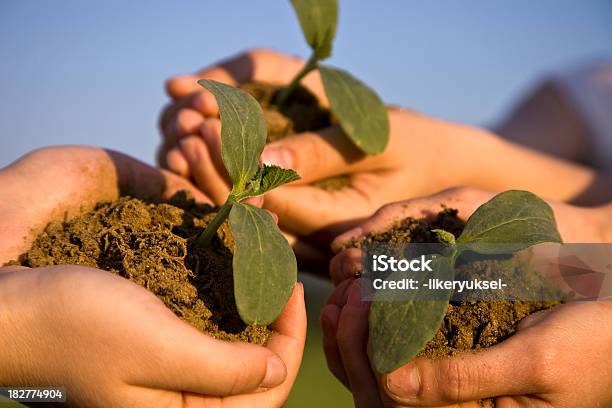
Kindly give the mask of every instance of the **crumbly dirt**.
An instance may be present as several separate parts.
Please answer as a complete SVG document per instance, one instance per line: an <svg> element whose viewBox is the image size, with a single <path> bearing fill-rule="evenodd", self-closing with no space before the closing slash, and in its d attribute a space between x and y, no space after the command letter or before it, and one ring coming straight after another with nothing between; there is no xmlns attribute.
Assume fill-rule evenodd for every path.
<svg viewBox="0 0 612 408"><path fill-rule="evenodd" d="M441 325L434 336L417 356L434 359L438 359L467 351L477 351L498 344L515 333L517 325L522 319L533 313L555 307L562 302L556 301L451 301ZM408 218L403 220L387 231L369 235L348 245L360 247L364 242L371 243L382 242L399 244L408 243L441 243L432 229L443 229L459 236L464 227L464 222L457 217L457 210L445 208L431 220ZM461 266L461 258L457 262L456 273L458 279L483 278L489 276L501 277L511 287L515 287L518 293L524 293L531 288L541 287L540 277L530 272L524 260L512 258L488 256ZM495 408L494 398L478 400L481 408Z"/></svg>
<svg viewBox="0 0 612 408"><path fill-rule="evenodd" d="M274 99L282 87L262 82L250 82L243 85L242 89L248 92L259 102L262 107L268 130L267 142L270 143L283 138L291 134L308 131L315 131L329 126L335 121L329 109L321 107L316 97L306 88L298 86L282 108L274 104ZM312 185L328 191L336 191L351 185L348 176L337 176L313 182Z"/></svg>
<svg viewBox="0 0 612 408"><path fill-rule="evenodd" d="M112 202L101 203L92 211L83 214L67 222L52 222L37 238L32 247L23 257L21 262L24 266L35 267L64 264L84 265L109 271L132 281L154 293L181 319L215 338L226 340L239 340L264 345L271 331L266 327L244 324L238 315L233 293L232 256L234 244L227 220L218 233L219 239L215 239L210 246L203 248L195 244L195 240L215 215L215 209L206 205L197 205L184 191L174 196L169 203L147 203L135 198L124 197Z"/></svg>
<svg viewBox="0 0 612 408"><path fill-rule="evenodd" d="M433 359L451 356L463 351L478 350L495 345L512 335L516 330L517 323L527 316L538 311L552 308L561 303L557 301L486 301L460 300L451 301L441 326L432 340L429 341L419 355ZM369 235L358 242L353 242L351 246L361 246L364 242L413 243L439 242L436 234L430 231L437 228L452 232L455 236L459 236L465 224L457 216L457 209L444 209L432 220L407 218L385 232ZM458 279L466 280L476 277L483 279L487 276L498 276L518 293L524 293L531 288L539 287L540 278L529 270L526 261L516 257L482 256L481 259L462 264L460 258L457 263L456 273Z"/></svg>

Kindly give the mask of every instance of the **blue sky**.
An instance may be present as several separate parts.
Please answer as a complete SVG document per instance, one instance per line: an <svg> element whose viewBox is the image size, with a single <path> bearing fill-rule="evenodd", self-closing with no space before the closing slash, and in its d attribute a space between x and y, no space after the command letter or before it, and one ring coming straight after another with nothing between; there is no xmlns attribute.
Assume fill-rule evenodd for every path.
<svg viewBox="0 0 612 408"><path fill-rule="evenodd" d="M305 56L308 51L288 0L247 1L243 0L170 2L166 1L0 0L0 167L28 151L44 145L72 143L99 145L123 151L151 163L158 139L157 114L164 103L163 80L175 73L188 72L247 47L266 46ZM375 88L387 102L397 103L446 119L478 124L492 123L524 92L546 73L595 57L612 56L612 3L608 0L538 0L408 1L340 0L340 23L333 57L327 62L347 69Z"/></svg>

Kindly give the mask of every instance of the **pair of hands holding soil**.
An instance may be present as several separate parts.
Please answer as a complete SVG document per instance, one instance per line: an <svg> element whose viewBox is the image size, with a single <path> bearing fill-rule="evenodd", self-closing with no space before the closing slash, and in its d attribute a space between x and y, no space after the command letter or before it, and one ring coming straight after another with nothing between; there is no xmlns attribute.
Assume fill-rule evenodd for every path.
<svg viewBox="0 0 612 408"><path fill-rule="evenodd" d="M216 340L179 320L155 295L124 278L96 269L79 266L54 266L30 269L16 266L7 266L0 269L0 383L16 386L31 386L37 384L62 384L70 390L69 401L75 406L98 407L118 406L125 407L207 407L280 406L286 400L299 368L306 335L306 320L302 287L298 284L284 311L272 327L274 331L265 347L245 343ZM92 208L97 202L113 200L125 194L137 197L164 199L181 190L190 190L198 201L208 202L207 198L183 178L162 170L155 169L119 153L84 147L45 148L30 153L0 172L3 195L0 201L0 266L15 259L30 248L34 238L52 220L67 218Z"/></svg>
<svg viewBox="0 0 612 408"><path fill-rule="evenodd" d="M277 214L280 226L292 237L297 255L306 260L325 259L328 246L339 252L351 238L387 228L405 217L420 218L438 213L441 203L458 210L461 218L466 218L493 195L488 190L525 189L548 198L564 242L610 242L612 237L610 206L584 208L562 203L566 201L589 204L600 203L610 199L604 183L609 180L586 167L509 143L482 129L447 123L405 110L391 108L389 144L385 152L375 156L363 156L336 127L294 135L267 145L261 158L264 162L292 168L303 177L300 181L266 194L264 206ZM611 341L612 305L608 302L575 303L537 314L524 320L513 338L478 354L433 361L418 359L384 377L373 373L367 357L367 305L360 301L358 283L353 277L360 267L360 250L350 249L341 252L331 260L331 278L337 286L321 316L325 339L324 345L330 369L353 393L357 406L477 406L480 399L505 395L495 399L498 407L524 406L589 407L611 399L611 374L608 362ZM163 111L160 123L164 139L159 156L160 163L178 174L189 178L217 204L222 204L228 190L228 179L220 159L220 126L215 98L196 85L197 78L208 78L238 86L251 80L285 85L304 64L301 60L266 50L252 50L193 75L174 77L166 85L173 102ZM338 191L328 191L309 185L314 181L343 174L349 175L350 186ZM301 81L325 106L327 102L317 72L312 72ZM449 188L467 184L472 188Z"/></svg>

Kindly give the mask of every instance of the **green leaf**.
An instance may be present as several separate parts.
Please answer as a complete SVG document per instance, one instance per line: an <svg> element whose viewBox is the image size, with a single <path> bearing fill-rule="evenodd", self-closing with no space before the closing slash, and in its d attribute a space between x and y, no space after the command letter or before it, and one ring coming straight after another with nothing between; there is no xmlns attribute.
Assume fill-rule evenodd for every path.
<svg viewBox="0 0 612 408"><path fill-rule="evenodd" d="M369 315L369 336L371 348L371 358L374 368L381 373L388 373L398 368L413 359L423 348L427 342L433 338L441 323L447 310L452 290L437 291L435 296L426 288L421 287L417 290L383 290L375 292ZM420 273L414 277L421 284L427 282L429 278L435 278L443 280L452 280L454 275L453 268L449 257L439 256L432 263L433 272ZM406 276L406 272L395 272L387 279L399 279Z"/></svg>
<svg viewBox="0 0 612 408"><path fill-rule="evenodd" d="M265 165L261 167L253 178L250 183L251 187L249 191L249 196L255 196L260 195L277 187L300 179L301 178L298 173L291 169L285 169L275 165Z"/></svg>
<svg viewBox="0 0 612 408"><path fill-rule="evenodd" d="M563 242L558 232L553 212L549 205L532 193L524 191L510 190L497 195L487 202L480 206L468 220L464 229L457 241L462 250L469 249L485 254L491 254L500 252L518 251L543 242ZM488 244L510 244L501 246Z"/></svg>
<svg viewBox="0 0 612 408"><path fill-rule="evenodd" d="M222 123L221 136L222 143L221 150L222 159L232 181L235 191L243 191L247 184L259 169L259 159L266 141L267 130L262 110L258 102L245 91L216 81L203 79L197 82L211 92L215 97L219 106L220 114Z"/></svg>
<svg viewBox="0 0 612 408"><path fill-rule="evenodd" d="M338 7L337 0L291 0L303 31L304 37L313 50L318 60L325 59L331 55L333 41L336 31L338 12Z"/></svg>
<svg viewBox="0 0 612 408"><path fill-rule="evenodd" d="M331 109L337 118L343 130L358 148L368 154L376 154L382 152L388 144L389 124L386 107L376 93L360 81L345 71L325 66L320 66L319 70L323 83L325 91L330 103Z"/></svg>
<svg viewBox="0 0 612 408"><path fill-rule="evenodd" d="M247 204L235 203L232 208L229 217L229 222L235 244L233 259L234 293L239 314L244 322L248 324L268 325L274 321L282 311L292 293L297 277L297 268L296 259L291 247L276 225L271 215L265 210Z"/></svg>

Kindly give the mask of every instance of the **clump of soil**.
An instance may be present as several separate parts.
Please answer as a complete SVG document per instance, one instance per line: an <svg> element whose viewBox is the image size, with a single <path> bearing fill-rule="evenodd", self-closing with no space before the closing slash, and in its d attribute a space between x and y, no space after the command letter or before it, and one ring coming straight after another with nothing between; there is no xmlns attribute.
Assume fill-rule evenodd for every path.
<svg viewBox="0 0 612 408"><path fill-rule="evenodd" d="M197 205L185 192L176 194L169 203L147 203L135 198L124 197L112 202L101 203L92 211L83 214L67 222L52 222L37 238L32 247L24 256L21 262L24 266L35 267L64 264L75 264L103 269L128 279L149 290L157 296L181 319L213 337L226 340L239 340L264 345L271 331L266 327L246 325L241 320L236 309L233 291L232 256L234 242L227 222L219 229L218 238L205 248L198 246L195 240L215 215L214 209L206 205Z"/></svg>
<svg viewBox="0 0 612 408"><path fill-rule="evenodd" d="M429 341L419 355L428 358L438 358L454 355L462 351L477 350L495 345L512 335L516 330L517 323L527 316L538 311L549 309L559 304L559 301L541 301L499 300L493 301L471 300L454 300L449 303L448 309L441 325L433 339ZM488 276L500 277L517 293L525 294L529 290L540 290L541 278L528 268L526 261L517 257L497 256L482 256L481 259L461 264L461 258L457 261L456 274L458 280L467 280L477 277L484 279ZM355 241L350 245L359 247L365 243L384 242L397 244L412 243L439 243L437 235L430 230L443 229L459 236L465 224L457 216L457 209L444 209L432 220L408 218L402 221L387 231L369 235L360 241ZM552 296L541 298L551 299L556 298Z"/></svg>
<svg viewBox="0 0 612 408"><path fill-rule="evenodd" d="M274 104L275 97L283 88L279 86L260 82L250 82L242 85L242 89L252 95L261 105L268 129L267 143L271 143L294 133L319 130L329 126L334 122L333 116L329 110L321 106L315 95L303 86L298 86L288 98L282 108ZM335 191L350 186L350 179L346 176L338 176L314 182L311 184L327 191Z"/></svg>

